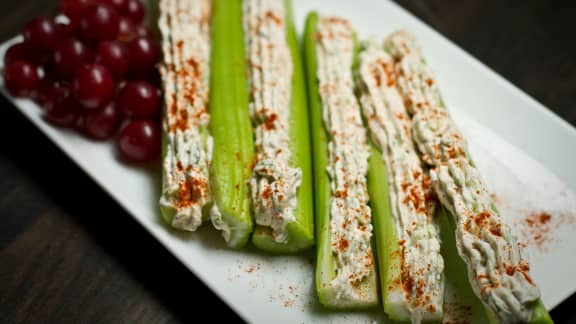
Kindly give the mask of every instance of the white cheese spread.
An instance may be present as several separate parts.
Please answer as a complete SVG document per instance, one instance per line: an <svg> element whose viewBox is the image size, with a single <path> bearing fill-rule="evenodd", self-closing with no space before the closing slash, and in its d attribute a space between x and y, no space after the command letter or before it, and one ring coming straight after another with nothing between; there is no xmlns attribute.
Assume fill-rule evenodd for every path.
<svg viewBox="0 0 576 324"><path fill-rule="evenodd" d="M459 253L467 265L469 279L476 294L502 323L520 323L529 322L532 314L531 307L541 296L529 273L530 268L522 248L496 209L481 177L466 149L466 143L443 104L433 75L424 62L419 48L414 38L404 31L393 33L384 44L396 61L397 82L407 107L413 116L413 137L422 153L423 160L432 167L431 178L436 192L444 206L452 213L456 223L456 240Z"/></svg>
<svg viewBox="0 0 576 324"><path fill-rule="evenodd" d="M401 314L411 318L413 323L441 317L444 291L443 282L444 263L440 252L439 219L434 216L436 201L427 171L423 166L412 140L411 123L402 98L396 87L396 77L393 58L376 44L370 41L360 55L359 77L363 112L368 124L373 140L380 150L387 167L390 202L401 255L399 283L386 288L390 296L403 296L396 304L398 311L408 310L409 314Z"/></svg>
<svg viewBox="0 0 576 324"><path fill-rule="evenodd" d="M296 220L294 213L297 206L297 191L301 184L302 173L299 168L291 166L291 156L289 131L291 100L291 85L293 70L292 58L287 42L284 0L244 0L243 5L243 14L245 41L248 63L250 94L250 109L255 137L256 159L250 184L256 223L271 228L273 237L276 242L285 243L290 239L285 225Z"/></svg>
<svg viewBox="0 0 576 324"><path fill-rule="evenodd" d="M327 171L331 180L330 225L332 250L336 275L331 284L338 292L336 297L347 299L360 298L357 288L361 282L375 271L373 254L370 243L372 235L371 210L369 206L366 179L370 149L367 143L367 134L363 124L359 105L355 98L352 71L355 43L354 31L348 21L333 17L320 17L316 32L317 75L322 105L324 126L329 137L328 150L328 164Z"/></svg>
<svg viewBox="0 0 576 324"><path fill-rule="evenodd" d="M211 139L207 131L209 117L207 109L209 89L210 22L211 4L210 0L183 1L173 0L160 0L160 10L159 27L162 34L162 46L164 61L160 68L164 87L165 112L163 122L165 149L163 160L163 181L160 207L172 215L172 226L183 230L194 231L202 224L203 207L210 202L209 177L209 166L211 158Z"/></svg>

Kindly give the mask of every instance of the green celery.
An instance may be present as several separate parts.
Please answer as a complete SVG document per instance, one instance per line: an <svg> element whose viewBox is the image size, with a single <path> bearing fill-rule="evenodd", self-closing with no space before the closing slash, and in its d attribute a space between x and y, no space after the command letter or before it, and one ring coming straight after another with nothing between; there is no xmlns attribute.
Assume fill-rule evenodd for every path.
<svg viewBox="0 0 576 324"><path fill-rule="evenodd" d="M221 211L223 220L231 228L231 235L227 244L234 248L241 248L248 242L253 228L250 200L247 182L251 175L251 164L253 160L253 149L251 124L248 108L248 90L246 86L246 65L242 27L242 0L213 0L210 98L211 132L214 144L211 171L212 188L215 202Z"/></svg>
<svg viewBox="0 0 576 324"><path fill-rule="evenodd" d="M287 243L279 243L275 242L268 227L257 226L251 241L260 249L274 253L286 253L295 252L307 249L314 245L314 230L312 188L312 178L310 146L310 135L305 82L301 56L297 37L294 25L292 11L292 5L290 0L285 0L286 14L287 42L291 52L294 69L293 69L290 118L290 146L292 157L292 165L299 168L302 172L302 182L297 194L297 206L295 212L296 221L286 224L289 239Z"/></svg>
<svg viewBox="0 0 576 324"><path fill-rule="evenodd" d="M328 308L341 309L354 309L372 307L376 306L378 302L375 291L377 286L376 279L376 273L364 280L359 287L361 294L364 298L356 300L345 300L337 298L337 293L330 283L334 277L335 271L331 248L330 217L330 206L331 198L330 179L326 171L328 164L328 139L322 117L322 108L317 79L316 42L315 38L319 16L314 12L309 14L307 18L304 38L305 58L307 77L312 139L312 147L314 156L313 163L313 168L315 203L317 248L317 255L315 275L315 284L320 303Z"/></svg>
<svg viewBox="0 0 576 324"><path fill-rule="evenodd" d="M376 251L383 306L384 310L389 317L393 319L406 317L409 312L409 308L400 308L398 304L394 302L393 298L389 298L390 293L396 292L402 290L401 281L401 251L395 227L394 220L391 214L391 208L389 196L389 190L386 166L379 151L373 145L371 157L369 161L368 178L368 189L370 197L372 212L372 221L374 225L374 231L376 246Z"/></svg>
<svg viewBox="0 0 576 324"><path fill-rule="evenodd" d="M473 318L481 323L488 322L492 324L498 324L499 322L492 312L479 301L474 293L467 276L467 267L464 261L460 257L457 251L455 233L456 227L453 216L443 207L439 207L442 214L441 236L443 241L442 248L442 254L446 262L445 267L445 272L447 283L452 289L456 289L458 292L457 298L460 303L471 305L471 313ZM554 323L541 300L539 300L534 303L532 311L532 317L529 324L552 324Z"/></svg>

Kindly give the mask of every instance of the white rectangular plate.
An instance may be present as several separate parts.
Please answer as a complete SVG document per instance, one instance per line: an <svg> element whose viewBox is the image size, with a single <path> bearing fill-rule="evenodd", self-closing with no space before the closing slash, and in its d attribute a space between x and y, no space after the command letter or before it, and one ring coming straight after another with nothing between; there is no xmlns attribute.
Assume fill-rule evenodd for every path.
<svg viewBox="0 0 576 324"><path fill-rule="evenodd" d="M470 149L490 188L495 194L498 206L521 239L527 242L531 256L533 276L540 287L545 305L550 309L576 291L576 234L576 194L576 150L567 149L576 146L576 130L545 108L399 7L389 1L347 0L330 0L316 1L294 0L297 27L303 27L306 14L312 10L341 16L351 20L362 38L373 36L382 37L399 28L405 28L415 33L421 43L428 61L437 74L445 100L454 117L470 141ZM123 165L116 160L111 144L93 144L70 132L54 128L43 121L38 107L29 100L14 99L8 96L21 111L173 254L245 320L258 323L279 322L299 323L336 322L371 322L385 319L381 312L365 313L337 313L328 311L317 305L313 285L313 256L274 257L263 255L251 249L239 252L227 249L216 231L205 228L194 234L183 234L166 229L161 220L157 204L160 185L159 170L145 170ZM467 305L465 293L454 288L457 284L448 276L447 315L453 319L466 319L480 323L484 321L478 303ZM542 212L550 213L551 219L538 231L528 222ZM0 50L2 56L8 44L4 44Z"/></svg>

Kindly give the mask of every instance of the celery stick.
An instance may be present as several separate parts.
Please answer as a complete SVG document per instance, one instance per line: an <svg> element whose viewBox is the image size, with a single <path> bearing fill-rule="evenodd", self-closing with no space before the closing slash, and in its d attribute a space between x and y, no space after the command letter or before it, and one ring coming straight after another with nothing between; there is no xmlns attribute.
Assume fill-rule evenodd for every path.
<svg viewBox="0 0 576 324"><path fill-rule="evenodd" d="M210 138L208 132L208 119L207 110L208 102L209 28L209 22L203 19L210 13L210 2L206 0L197 0L193 2L181 2L173 0L162 0L160 5L162 9L158 21L162 34L163 63L160 68L163 82L165 105L163 118L162 179L162 194L160 198L160 207L165 220L173 227L183 230L194 231L201 225L206 207L210 205L211 199L209 184ZM182 11L186 14L176 14Z"/></svg>
<svg viewBox="0 0 576 324"><path fill-rule="evenodd" d="M426 63L416 39L406 31L399 31L388 36L384 44L385 49L393 56L396 62L395 71L398 76L396 83L412 116L413 126L413 137L421 153L421 159L431 167L432 182L440 201L450 213L456 224L455 236L460 256L467 266L469 280L476 294L487 309L492 322L520 322L541 321L546 322L548 318L540 300L540 294L529 273L530 268L523 251L508 225L504 223L500 214L495 208L486 186L467 149L466 141L446 109L438 88L438 84Z"/></svg>
<svg viewBox="0 0 576 324"><path fill-rule="evenodd" d="M375 146L380 152L380 158L386 167L386 174L380 182L376 180L378 174L370 178L374 180L369 187L370 198L373 208L384 200L390 200L390 210L384 210L373 215L374 223L378 226L384 224L393 228L384 228L388 233L375 232L380 244L386 244L385 248L396 247L391 251L379 251L380 268L381 272L395 272L395 276L382 278L389 283L383 286L383 292L385 309L391 319L417 322L441 320L443 315L444 281L443 273L444 262L440 252L440 225L434 213L437 202L433 195L427 170L422 165L420 159L412 141L410 120L400 94L393 86L396 78L389 72L393 67L394 61L377 43L367 42L363 46L357 71L357 84L360 92L363 114ZM371 165L370 172L378 167Z"/></svg>
<svg viewBox="0 0 576 324"><path fill-rule="evenodd" d="M291 163L293 167L299 167L302 173L302 179L297 195L297 206L294 212L296 221L288 223L286 227L289 237L287 243L279 243L274 240L269 227L256 226L255 232L252 238L254 245L263 250L275 253L285 253L301 251L310 248L314 243L314 234L312 188L312 178L310 146L310 132L308 122L308 114L305 82L301 56L297 36L295 30L292 13L292 5L290 0L284 0L286 15L287 41L291 52L293 65L293 73L291 87L290 130L290 147L292 159Z"/></svg>
<svg viewBox="0 0 576 324"><path fill-rule="evenodd" d="M404 307L400 307L401 303L396 302L399 297L395 297L398 293L402 294L401 279L401 252L393 218L390 214L391 210L389 195L388 177L385 164L381 157L381 153L375 148L373 148L369 164L368 181L368 189L370 193L376 246L376 252L378 264L381 291L384 311L391 318L409 318L410 314L408 309Z"/></svg>
<svg viewBox="0 0 576 324"><path fill-rule="evenodd" d="M317 257L315 275L316 290L321 304L329 308L340 309L354 309L372 307L377 306L376 279L375 271L361 282L357 288L360 297L356 299L344 299L338 297L338 291L331 284L336 271L331 248L331 231L330 226L331 214L330 210L331 198L330 179L327 172L328 162L328 138L322 116L322 106L318 84L317 73L316 35L319 18L316 13L310 13L307 18L304 40L306 65L312 136L312 145L314 157L313 164L317 244Z"/></svg>
<svg viewBox="0 0 576 324"><path fill-rule="evenodd" d="M213 4L212 31L211 79L210 106L211 122L210 126L214 141L213 156L211 171L212 187L215 203L221 215L212 212L212 221L217 228L223 228L228 245L234 248L242 248L249 239L253 226L247 182L251 174L251 165L253 158L252 132L248 109L248 90L246 86L246 65L242 27L242 21L241 0L214 0Z"/></svg>

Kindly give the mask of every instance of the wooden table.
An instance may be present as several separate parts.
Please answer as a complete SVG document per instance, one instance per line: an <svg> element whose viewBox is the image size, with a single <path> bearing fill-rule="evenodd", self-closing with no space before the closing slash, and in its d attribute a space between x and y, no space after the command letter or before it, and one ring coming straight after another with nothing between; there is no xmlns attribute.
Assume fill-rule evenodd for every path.
<svg viewBox="0 0 576 324"><path fill-rule="evenodd" d="M215 320L238 319L221 301L145 231L123 210L4 99L0 97L0 137L2 144L0 151L0 323L20 322L31 323L51 322L70 323L88 322L111 323L142 322L192 322L205 307L215 307L220 311L209 315ZM576 30L573 23L576 11L569 1L527 0L523 1L503 0L400 0L399 3L496 71L576 126ZM18 32L28 18L55 11L56 1L19 0L1 0L0 5L0 39L5 40ZM557 323L576 323L576 294L551 312ZM189 295L185 300L178 292L187 291Z"/></svg>

